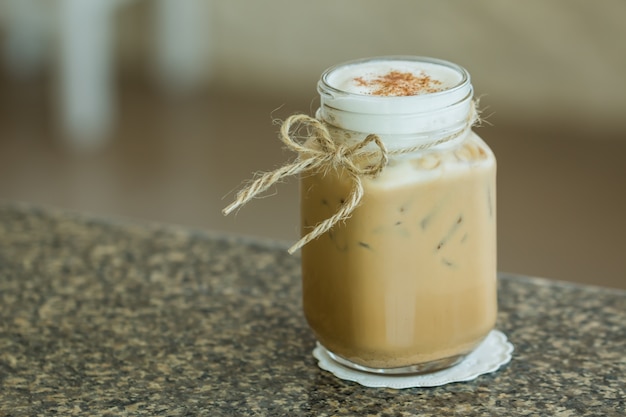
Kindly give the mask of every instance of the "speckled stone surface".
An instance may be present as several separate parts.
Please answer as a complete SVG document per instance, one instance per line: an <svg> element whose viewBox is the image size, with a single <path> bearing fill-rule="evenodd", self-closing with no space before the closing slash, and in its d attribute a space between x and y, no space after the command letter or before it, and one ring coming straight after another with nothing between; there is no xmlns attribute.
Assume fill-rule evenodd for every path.
<svg viewBox="0 0 626 417"><path fill-rule="evenodd" d="M498 371L469 382L434 388L398 390L365 388L355 383L343 381L318 368L311 353L315 343L301 312L298 256L289 256L281 244L227 237L169 227L100 219L22 205L0 205L0 416L71 415L110 416L255 416L260 415L283 416L411 416L415 415L492 416L540 415L559 416L626 416L626 292L503 275L499 282L500 312L497 327L506 333L516 349L512 362Z"/></svg>

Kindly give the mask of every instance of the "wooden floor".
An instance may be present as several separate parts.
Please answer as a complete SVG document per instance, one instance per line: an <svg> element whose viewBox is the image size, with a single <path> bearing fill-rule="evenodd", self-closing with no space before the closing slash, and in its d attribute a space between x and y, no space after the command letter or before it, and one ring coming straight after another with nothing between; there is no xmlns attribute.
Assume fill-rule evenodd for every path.
<svg viewBox="0 0 626 417"><path fill-rule="evenodd" d="M251 98L215 92L184 99L167 98L148 88L134 86L120 89L117 125L106 147L93 154L72 153L56 124L54 98L47 83L20 85L3 80L0 98L0 199L6 201L24 201L98 214L159 221L209 230L293 240L297 235L297 184L293 180L277 186L270 197L253 201L235 216L223 217L220 210L234 197L233 191L255 171L273 169L293 156L281 148L272 119L286 117L296 111L311 113L311 98ZM482 127L480 132L495 152L498 162L499 270L626 289L626 131L595 133L570 131L566 128L527 126Z"/></svg>

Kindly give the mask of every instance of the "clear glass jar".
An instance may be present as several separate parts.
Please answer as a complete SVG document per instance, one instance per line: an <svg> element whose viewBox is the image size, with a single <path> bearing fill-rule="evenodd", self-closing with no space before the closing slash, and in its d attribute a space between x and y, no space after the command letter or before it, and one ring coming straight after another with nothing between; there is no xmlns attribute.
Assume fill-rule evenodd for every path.
<svg viewBox="0 0 626 417"><path fill-rule="evenodd" d="M335 360L354 368L372 372L393 374L429 372L451 366L473 350L494 327L497 311L496 252L496 160L490 149L471 129L473 91L468 71L450 62L420 57L381 57L345 63L329 69L323 74L318 85L321 102L316 118L325 123L335 143L352 144L376 133L392 154L386 167L376 177L362 176L364 194L361 202L348 219L302 247L303 306L306 318L319 342ZM315 225L333 215L344 202L353 188L353 180L342 167L321 173L310 172L301 176L301 225L303 234L309 233ZM402 150L418 146L427 148L407 153ZM370 161L358 161L363 166Z"/></svg>

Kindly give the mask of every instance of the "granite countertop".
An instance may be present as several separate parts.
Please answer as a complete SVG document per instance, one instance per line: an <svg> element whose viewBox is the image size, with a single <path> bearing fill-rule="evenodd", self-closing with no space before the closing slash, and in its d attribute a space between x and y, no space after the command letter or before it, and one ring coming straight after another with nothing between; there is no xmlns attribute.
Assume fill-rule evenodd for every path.
<svg viewBox="0 0 626 417"><path fill-rule="evenodd" d="M431 388L397 390L368 388L339 379L318 367L311 353L316 343L301 314L299 257L286 254L286 245L129 221L109 220L24 205L8 204L0 205L0 416L63 415L120 416L131 415L204 416L281 415L342 416L346 415L391 416L431 415L484 416L543 415L558 416L626 416L626 292L502 274L499 283L500 314L497 325L516 347L512 361L498 371L467 382Z"/></svg>

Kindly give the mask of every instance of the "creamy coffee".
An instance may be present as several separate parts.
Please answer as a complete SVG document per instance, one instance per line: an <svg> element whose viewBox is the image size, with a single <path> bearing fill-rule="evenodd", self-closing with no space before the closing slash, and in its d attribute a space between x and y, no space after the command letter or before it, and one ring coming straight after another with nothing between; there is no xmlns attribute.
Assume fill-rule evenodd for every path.
<svg viewBox="0 0 626 417"><path fill-rule="evenodd" d="M479 137L472 135L456 148L403 159L390 166L377 178L364 180L365 195L361 204L349 219L302 249L303 275L303 299L305 315L320 342L330 351L357 364L375 368L401 367L461 356L472 350L493 328L496 318L495 161L491 152ZM340 171L302 177L302 232L333 214L353 187L350 180Z"/></svg>

